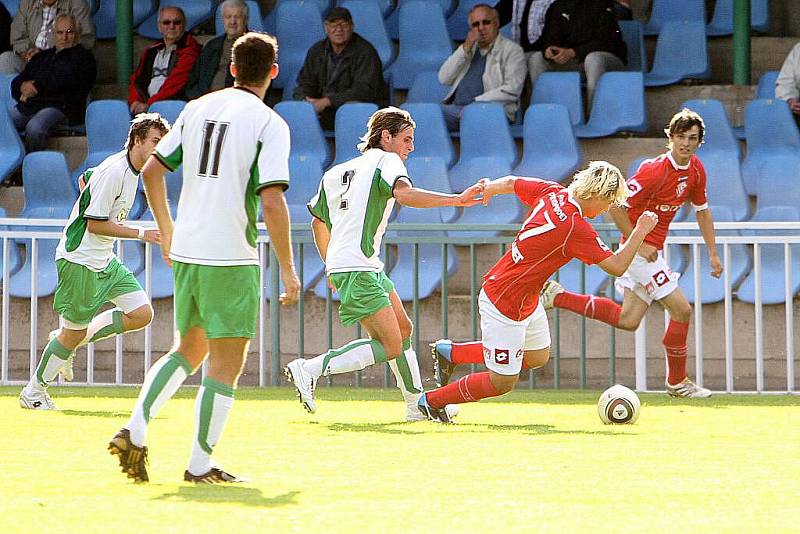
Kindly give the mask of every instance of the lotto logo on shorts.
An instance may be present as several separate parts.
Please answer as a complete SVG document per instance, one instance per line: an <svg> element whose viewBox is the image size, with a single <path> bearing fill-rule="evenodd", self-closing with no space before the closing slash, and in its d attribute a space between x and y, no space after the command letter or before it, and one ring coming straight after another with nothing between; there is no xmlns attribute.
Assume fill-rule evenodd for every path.
<svg viewBox="0 0 800 534"><path fill-rule="evenodd" d="M670 281L670 277L662 270L653 275L653 279L658 286L660 287L664 285Z"/></svg>
<svg viewBox="0 0 800 534"><path fill-rule="evenodd" d="M495 363L502 365L509 364L510 352L508 349L495 349L494 353L494 357Z"/></svg>

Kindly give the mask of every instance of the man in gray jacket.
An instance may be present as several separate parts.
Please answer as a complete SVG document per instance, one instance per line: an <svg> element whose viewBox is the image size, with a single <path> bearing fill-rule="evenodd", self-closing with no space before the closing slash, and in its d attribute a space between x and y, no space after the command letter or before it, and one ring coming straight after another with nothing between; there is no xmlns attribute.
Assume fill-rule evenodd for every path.
<svg viewBox="0 0 800 534"><path fill-rule="evenodd" d="M0 54L0 73L7 74L14 74L22 72L26 64L36 53L54 46L53 23L59 15L70 15L74 17L78 25L82 30L79 44L89 51L95 43L95 29L86 0L21 0L16 14L13 19L10 30L11 51Z"/></svg>
<svg viewBox="0 0 800 534"><path fill-rule="evenodd" d="M524 53L520 45L500 35L498 15L494 8L486 4L476 4L469 13L470 30L466 39L440 67L438 77L441 84L450 85L451 89L441 106L449 130L458 130L464 106L474 102L498 102L503 104L509 121L513 121L518 105L527 72Z"/></svg>
<svg viewBox="0 0 800 534"><path fill-rule="evenodd" d="M800 42L792 48L792 49L785 59L776 82L775 94L777 98L786 101L796 120L800 126Z"/></svg>

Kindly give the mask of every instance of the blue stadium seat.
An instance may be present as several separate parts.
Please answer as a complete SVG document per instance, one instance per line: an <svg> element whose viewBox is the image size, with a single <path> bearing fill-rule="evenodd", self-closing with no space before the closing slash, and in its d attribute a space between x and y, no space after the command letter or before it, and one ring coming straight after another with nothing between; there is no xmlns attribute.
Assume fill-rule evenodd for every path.
<svg viewBox="0 0 800 534"><path fill-rule="evenodd" d="M425 189L442 192L452 193L453 191L449 179L445 162L441 157L416 157L410 158L406 163L406 167L409 173L411 179L416 186ZM449 207L444 207L439 209L442 222L453 222L455 218L459 215L459 208Z"/></svg>
<svg viewBox="0 0 800 534"><path fill-rule="evenodd" d="M645 52L643 26L640 21L634 21L620 20L618 23L623 39L627 46L628 61L625 70L643 72L647 70L647 56Z"/></svg>
<svg viewBox="0 0 800 534"><path fill-rule="evenodd" d="M0 74L0 98L2 101L2 107L8 110L16 106L17 103L12 96L11 91L11 83L17 75L15 74Z"/></svg>
<svg viewBox="0 0 800 534"><path fill-rule="evenodd" d="M287 79L282 90L282 101L290 101L294 100L293 94L298 84L298 79L299 71L296 75Z"/></svg>
<svg viewBox="0 0 800 534"><path fill-rule="evenodd" d="M628 172L626 176L626 179L631 177L635 175L637 171L640 166L645 160L649 159L649 157L638 157L633 159L630 163L628 167Z"/></svg>
<svg viewBox="0 0 800 534"><path fill-rule="evenodd" d="M153 103L148 110L150 112L158 113L170 123L170 125L174 124L179 115L187 103L182 100L164 100Z"/></svg>
<svg viewBox="0 0 800 534"><path fill-rule="evenodd" d="M65 209L69 213L77 197L68 168L66 158L62 153L53 151L40 151L28 154L24 159L22 167L25 202L25 211L34 208L41 208L56 207Z"/></svg>
<svg viewBox="0 0 800 534"><path fill-rule="evenodd" d="M0 109L0 183L4 182L9 174L19 167L22 162L25 153L23 145L10 116L6 109Z"/></svg>
<svg viewBox="0 0 800 534"><path fill-rule="evenodd" d="M309 222L312 218L306 206L311 199L316 195L323 175L323 168L319 159L312 155L291 155L289 162L289 166L291 179L289 188L285 192L286 201L289 207L292 222Z"/></svg>
<svg viewBox="0 0 800 534"><path fill-rule="evenodd" d="M686 107L699 114L702 118L705 125L705 133L703 143L698 150L697 155L705 163L705 154L716 151L722 151L738 160L740 156L740 148L727 117L725 109L720 101L715 99L696 99L684 102L681 107Z"/></svg>
<svg viewBox="0 0 800 534"><path fill-rule="evenodd" d="M417 72L428 71L436 71L452 52L452 44L447 32L443 13L438 2L427 0L412 0L400 3L400 32L399 53L395 62L385 72L390 77L392 88L409 89Z"/></svg>
<svg viewBox="0 0 800 534"><path fill-rule="evenodd" d="M663 28L658 36L652 69L645 74L644 83L646 87L670 85L685 79L709 80L711 74L705 30L705 23L701 21L672 21L664 24Z"/></svg>
<svg viewBox="0 0 800 534"><path fill-rule="evenodd" d="M785 267L784 244L761 244L760 248L761 262L761 304L783 304L785 300ZM797 206L771 206L759 208L751 220L753 222L795 222L800 221L800 211ZM790 245L792 254L790 267L792 274L790 290L790 295L796 295L800 289L800 245ZM737 298L745 302L755 303L755 263L753 263L753 271L749 273L740 286L737 293ZM746 235L797 235L799 231L785 230L748 230L741 232Z"/></svg>
<svg viewBox="0 0 800 534"><path fill-rule="evenodd" d="M8 266L9 276L14 274L22 266L22 259L19 252L18 246L14 239L9 238L9 255ZM3 239L0 237L0 283L3 279L4 266L3 261ZM4 208L0 207L0 218L5 218L8 216ZM0 225L0 230L9 230L10 228L4 225Z"/></svg>
<svg viewBox="0 0 800 534"><path fill-rule="evenodd" d="M679 3L674 0L653 0L651 15L644 29L644 35L659 35L668 22L683 21L702 22L704 26L706 21L704 0L681 0Z"/></svg>
<svg viewBox="0 0 800 534"><path fill-rule="evenodd" d="M323 289L325 288L324 265L313 243L303 243L301 256L300 247L300 243L294 241L293 246L293 253L298 277L302 276L302 291L308 291L321 283ZM271 275L271 264L268 264L265 270L264 281L264 290L265 298L269 301L271 298L271 287L270 283ZM279 285L279 292L283 291L284 288L282 280ZM302 257L302 271L300 268L300 259Z"/></svg>
<svg viewBox="0 0 800 534"><path fill-rule="evenodd" d="M346 103L337 110L335 117L335 156L334 165L360 155L357 145L367 130L367 123L370 117L379 108L373 103Z"/></svg>
<svg viewBox="0 0 800 534"><path fill-rule="evenodd" d="M265 32L269 34L274 36L276 35L277 19L277 6L279 2L276 2L263 18L262 24Z"/></svg>
<svg viewBox="0 0 800 534"><path fill-rule="evenodd" d="M510 169L516 161L517 157L515 144L511 135L506 115L502 105L498 103L474 103L465 107L460 124L460 159L450 171L450 182L455 190L462 191L475 181L471 160L480 157L492 157L501 162Z"/></svg>
<svg viewBox="0 0 800 534"><path fill-rule="evenodd" d="M768 71L763 73L758 83L756 93L756 99L775 99L776 82L780 71Z"/></svg>
<svg viewBox="0 0 800 534"><path fill-rule="evenodd" d="M513 174L523 176L533 176L560 182L572 174L582 161L581 149L574 135L566 108L558 104L532 104L525 113L522 162L513 170Z"/></svg>
<svg viewBox="0 0 800 534"><path fill-rule="evenodd" d="M279 44L279 62L280 68L278 77L271 83L274 88L282 88L290 78L294 78L300 70L304 62L308 49L315 43L325 37L319 5L315 0L282 0L276 7L276 34Z"/></svg>
<svg viewBox="0 0 800 534"><path fill-rule="evenodd" d="M18 10L19 4L19 0L0 0L0 2L6 7L13 20L13 18Z"/></svg>
<svg viewBox="0 0 800 534"><path fill-rule="evenodd" d="M291 100L277 103L273 108L289 125L291 137L291 155L314 156L324 167L330 160L330 151L313 105L308 102Z"/></svg>
<svg viewBox="0 0 800 534"><path fill-rule="evenodd" d="M481 3L485 3L484 0L459 0L455 8L448 17L446 22L449 35L451 39L458 41L465 41L469 29L469 24L468 19L470 10L477 4Z"/></svg>
<svg viewBox="0 0 800 534"><path fill-rule="evenodd" d="M740 167L738 160L727 153L720 151L714 151L703 154L701 160L706 171L707 179L706 187L709 204L730 210L731 214L729 221L742 221L748 218L750 210L749 200L742 181Z"/></svg>
<svg viewBox="0 0 800 534"><path fill-rule="evenodd" d="M410 113L417 126L415 130L415 150L409 155L409 159L425 157L440 157L448 167L455 161L455 151L440 108L439 104L429 103L406 103L401 106Z"/></svg>
<svg viewBox="0 0 800 534"><path fill-rule="evenodd" d="M800 153L800 133L787 103L781 100L766 99L752 100L745 108L745 128L748 151L742 165L742 175L746 191L750 195L755 195L758 188L758 178L761 174L760 168L771 158L787 152L791 155Z"/></svg>
<svg viewBox="0 0 800 534"><path fill-rule="evenodd" d="M531 104L561 104L568 110L570 124L575 125L584 123L583 101L581 85L581 75L577 72L543 72L537 79L532 91Z"/></svg>
<svg viewBox="0 0 800 534"><path fill-rule="evenodd" d="M212 0L160 0L159 7L180 7L183 11L186 17L186 30L190 31L211 17L214 11L214 7L216 3ZM161 35L158 29L157 22L159 13L157 8L156 11L139 24L137 30L140 36L152 39L160 39ZM101 4L105 4L109 2L101 2ZM115 24L112 18L112 26ZM134 19L134 25L136 25L136 19Z"/></svg>
<svg viewBox="0 0 800 534"><path fill-rule="evenodd" d="M348 9L352 14L355 32L373 45L377 52L381 60L384 69L391 63L393 56L393 51L391 42L387 34L380 5L373 0L344 0L337 5Z"/></svg>
<svg viewBox="0 0 800 534"><path fill-rule="evenodd" d="M725 36L733 34L734 9L734 0L715 0L715 4L713 16L707 28L707 34L710 36ZM767 32L769 29L769 11L768 0L751 0L751 29L757 32Z"/></svg>
<svg viewBox="0 0 800 534"><path fill-rule="evenodd" d="M526 208L514 194L494 196L487 207L480 204L464 209L463 213L457 222L461 224L512 224L519 223L524 215ZM511 169L506 160L496 157L475 157L469 161L465 179L466 185L470 185L481 178L488 178L495 179L509 174ZM452 231L449 235L461 237L478 237L499 235L499 232L463 231ZM464 189L461 185L452 184L457 192Z"/></svg>
<svg viewBox="0 0 800 534"><path fill-rule="evenodd" d="M440 287L442 282L442 264L444 257L441 244L429 243L422 243L417 248L418 263L417 268L418 277L417 296L421 300L432 295L434 291ZM414 263L414 244L397 244L397 262L389 273L398 294L402 301L412 301L414 297L415 268ZM442 222L439 209L419 209L407 207L402 207L395 222L400 223L434 224ZM443 231L416 231L408 230L404 231L394 230L388 235L396 236L439 237L447 234ZM456 249L451 245L447 245L447 257L446 272L448 277L454 275L458 267L458 261Z"/></svg>
<svg viewBox="0 0 800 534"><path fill-rule="evenodd" d="M636 72L606 72L600 79L595 90L594 99L589 119L586 124L574 126L575 135L580 138L605 137L622 131L631 132L644 132L647 127L647 121L642 73Z"/></svg>
<svg viewBox="0 0 800 534"><path fill-rule="evenodd" d="M258 2L254 0L244 0L248 8L248 31L266 32L263 22L263 18L261 12ZM215 8L215 32L218 36L224 33L224 26L222 18L222 10L217 5Z"/></svg>
<svg viewBox="0 0 800 534"><path fill-rule="evenodd" d="M700 301L704 304L710 304L724 300L724 277L717 279L711 276L711 269L706 245L702 244L698 246L699 252L700 286ZM750 257L746 246L741 244L728 245L730 249L730 263L723 266L728 271L733 288L740 283L751 268ZM690 253L688 263L678 284L690 302L695 303L696 295L694 280L694 267L695 261ZM729 222L734 220L734 213L726 206L719 206L715 205L709 207L715 222ZM740 233L735 230L716 230L716 236L734 236ZM723 247L718 244L716 249L724 263ZM700 235L699 231L685 232L692 235Z"/></svg>
<svg viewBox="0 0 800 534"><path fill-rule="evenodd" d="M96 166L108 156L121 150L125 147L130 121L130 113L125 101L119 100L94 100L87 106L85 119L87 144L88 146L87 157L76 169L76 176L88 168Z"/></svg>
<svg viewBox="0 0 800 534"><path fill-rule="evenodd" d="M410 0L397 0L395 9L387 16L384 14L386 18L385 22L388 35L391 39L396 41L401 38L402 33L400 29L400 16L401 8ZM429 0L434 3L438 4L442 11L443 19L449 12L449 8L451 4L451 0Z"/></svg>
<svg viewBox="0 0 800 534"><path fill-rule="evenodd" d="M800 206L800 153L793 153L786 151L767 158L759 165L755 191L757 198L757 203L759 211L766 207L791 205L792 206Z"/></svg>
<svg viewBox="0 0 800 534"><path fill-rule="evenodd" d="M600 293L602 287L609 281L609 275L596 265L585 265L579 260L573 259L561 268L558 272L558 281L567 291L592 295L596 295ZM585 282L583 288L581 285L581 268L585 269Z"/></svg>
<svg viewBox="0 0 800 534"><path fill-rule="evenodd" d="M415 74L413 82L407 93L405 103L418 103L422 102L429 103L441 103L446 97L451 87L438 82L438 71L423 71Z"/></svg>
<svg viewBox="0 0 800 534"><path fill-rule="evenodd" d="M55 291L57 284L57 272L54 258L59 238L36 239L37 249L36 255L37 261L37 286L35 296L42 297L52 295ZM8 291L11 297L30 298L33 293L31 285L31 280L33 251L31 239L16 239L16 242L22 244L25 250L24 263L8 280ZM26 204L18 218L43 219L67 219L71 209L60 206L49 206L29 207L26 200ZM27 226L22 229L34 231L53 231L60 232L63 227L59 224L52 226Z"/></svg>
<svg viewBox="0 0 800 534"><path fill-rule="evenodd" d="M100 1L97 11L92 15L97 39L114 39L116 36L116 1ZM152 0L133 0L133 27L138 26L153 13L154 8ZM152 38L160 38L160 35L158 35Z"/></svg>

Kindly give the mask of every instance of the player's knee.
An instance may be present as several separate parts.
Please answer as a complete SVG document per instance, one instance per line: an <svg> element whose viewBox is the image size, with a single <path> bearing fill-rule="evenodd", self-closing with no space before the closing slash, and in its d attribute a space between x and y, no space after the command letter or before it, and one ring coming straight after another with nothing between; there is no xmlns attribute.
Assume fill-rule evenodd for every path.
<svg viewBox="0 0 800 534"><path fill-rule="evenodd" d="M687 302L675 307L670 311L670 317L674 320L678 322L684 323L688 323L691 319L692 311L691 305Z"/></svg>
<svg viewBox="0 0 800 534"><path fill-rule="evenodd" d="M492 384L497 391L498 395L502 395L513 390L520 376L516 375L502 375L495 373L491 373L490 377Z"/></svg>
<svg viewBox="0 0 800 534"><path fill-rule="evenodd" d="M526 351L524 358L525 366L530 369L537 369L546 365L549 360L550 352L549 348L531 351Z"/></svg>
<svg viewBox="0 0 800 534"><path fill-rule="evenodd" d="M628 331L634 331L638 328L642 318L641 316L636 315L628 313L627 314L623 311L620 315L619 320L617 326L620 329Z"/></svg>
<svg viewBox="0 0 800 534"><path fill-rule="evenodd" d="M398 357L403 354L402 340L390 340L381 342L384 348L388 360L392 360Z"/></svg>
<svg viewBox="0 0 800 534"><path fill-rule="evenodd" d="M413 327L411 321L405 321L400 323L399 328L400 326L400 333L403 340L410 338L413 332Z"/></svg>
<svg viewBox="0 0 800 534"><path fill-rule="evenodd" d="M131 329L135 330L143 328L152 322L154 315L154 310L150 304L146 304L134 310L127 315L131 325Z"/></svg>

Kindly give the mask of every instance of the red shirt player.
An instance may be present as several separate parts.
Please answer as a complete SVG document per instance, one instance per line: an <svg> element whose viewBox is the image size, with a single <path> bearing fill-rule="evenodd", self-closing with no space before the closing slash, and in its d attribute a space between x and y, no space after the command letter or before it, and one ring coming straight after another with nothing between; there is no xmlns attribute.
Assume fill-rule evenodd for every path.
<svg viewBox="0 0 800 534"><path fill-rule="evenodd" d="M592 162L588 168L577 173L569 188L544 180L509 176L484 183L484 203L493 195L514 193L523 202L531 207L531 211L508 251L486 274L479 298L482 338L479 342L457 343L443 340L434 344L437 381L443 387L423 394L419 402L419 409L432 420L450 422L444 406L501 395L514 388L521 368L539 368L549 360L550 335L546 314L539 296L545 280L574 257L588 264L596 264L612 275L619 276L627 269L644 239L657 223L657 216L649 211L641 215L624 245L615 254L608 248L584 217L595 218L614 204L622 204L629 194L620 170L607 162ZM484 363L489 371L465 376L453 384L447 384L455 364Z"/></svg>
<svg viewBox="0 0 800 534"><path fill-rule="evenodd" d="M713 276L719 278L724 270L716 250L713 222L706 198L706 176L703 166L695 154L703 140L704 126L701 116L685 108L672 118L666 132L669 139L669 151L654 159L645 161L628 181L629 195L627 207L611 208L611 215L624 237L628 236L636 217L646 209L658 214L659 222L646 239L628 270L615 283L618 291L624 295L622 307L610 300L567 292L556 282L548 282L543 293L544 308L556 307L570 310L626 330L636 330L650 305L655 299L669 311L670 321L663 338L668 366L668 373L665 383L668 394L678 397L709 397L711 392L688 379L686 369L688 328L691 315L691 306L678 285L679 275L671 271L663 256L663 247L670 223L685 201L690 201L696 211L696 219L707 247Z"/></svg>

